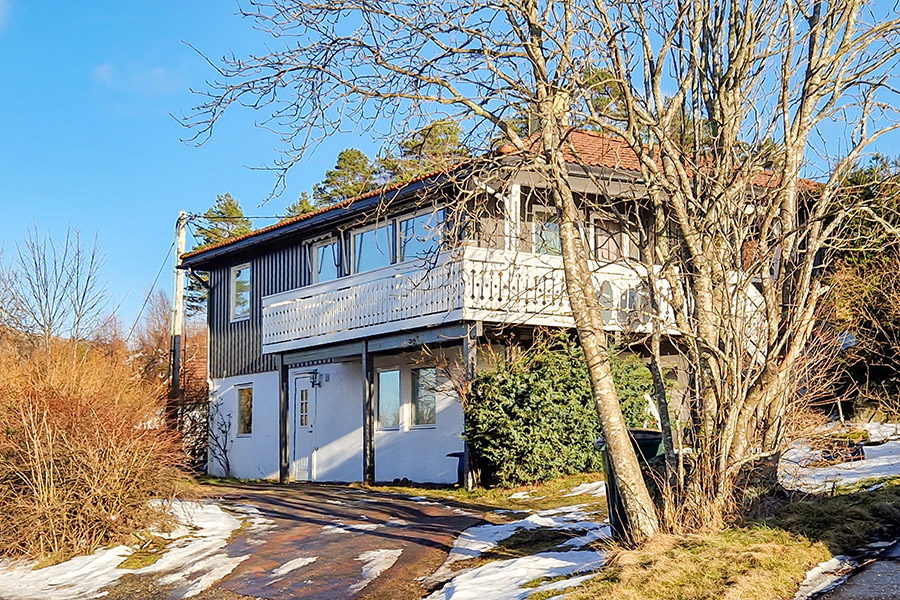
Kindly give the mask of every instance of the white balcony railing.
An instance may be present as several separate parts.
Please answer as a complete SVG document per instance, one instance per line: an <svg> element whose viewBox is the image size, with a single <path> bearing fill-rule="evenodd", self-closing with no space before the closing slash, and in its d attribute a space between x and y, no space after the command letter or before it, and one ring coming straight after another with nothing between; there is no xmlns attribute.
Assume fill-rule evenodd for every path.
<svg viewBox="0 0 900 600"><path fill-rule="evenodd" d="M269 296L263 299L263 352L270 352L353 339L463 320L570 327L573 323L566 294L564 274L560 257L467 247L439 256L435 264L405 263ZM603 313L604 324L610 329L640 328L647 313L641 306L641 279L636 271L624 265L613 264L595 268L595 281L606 309Z"/></svg>

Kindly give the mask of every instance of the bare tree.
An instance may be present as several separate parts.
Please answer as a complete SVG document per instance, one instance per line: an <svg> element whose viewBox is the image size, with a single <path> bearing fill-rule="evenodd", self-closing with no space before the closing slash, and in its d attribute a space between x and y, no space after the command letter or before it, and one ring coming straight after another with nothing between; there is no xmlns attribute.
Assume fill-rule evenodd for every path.
<svg viewBox="0 0 900 600"><path fill-rule="evenodd" d="M608 346L586 241L586 203L573 192L570 174L581 158L570 138L576 125L610 133L624 165L633 157L641 174L629 199L640 210L626 211L601 172L583 168L598 191L590 205L634 229L645 280L660 412L664 426L673 497L680 508L664 513L687 527L721 524L740 465L778 449L793 375L810 337L824 287L817 280L817 256L851 213L865 208L840 205L836 192L844 174L876 136L896 126L890 118L900 25L896 13L879 14L859 1L676 2L495 0L488 2L416 0L273 0L249 3L243 14L274 38L265 53L213 62L220 76L203 91L204 100L186 120L202 140L233 104L261 110L261 124L281 134L284 155L273 166L280 178L320 139L343 130L415 129L440 112L468 123L469 145L485 147L498 137L511 145L516 160L499 162L504 168L537 174L558 212L567 295L589 366L595 402L636 540L653 534L661 526L631 446L610 374ZM668 432L669 409L658 361L666 311L674 313L692 381L686 398L691 418L685 431ZM813 186L800 180L807 157L815 150L832 151L825 182ZM684 434L697 459L687 467L675 450ZM844 135L822 129L825 119L838 119L850 127ZM528 115L534 136L521 135L522 112ZM816 148L817 135L834 136L842 141Z"/></svg>
<svg viewBox="0 0 900 600"><path fill-rule="evenodd" d="M22 318L15 327L38 337L45 348L56 336L67 336L77 341L89 338L95 329L103 324L108 303L108 285L101 272L106 259L100 249L96 237L90 248L83 245L78 232L70 228L61 242L54 240L51 234L41 234L35 227L28 230L22 243L18 245L15 263L4 278L8 282L6 290L11 305Z"/></svg>

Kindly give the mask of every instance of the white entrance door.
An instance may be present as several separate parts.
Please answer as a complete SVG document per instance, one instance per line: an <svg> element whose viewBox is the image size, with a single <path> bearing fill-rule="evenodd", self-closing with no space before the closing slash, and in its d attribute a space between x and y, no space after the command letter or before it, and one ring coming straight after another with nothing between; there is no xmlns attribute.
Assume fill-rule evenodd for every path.
<svg viewBox="0 0 900 600"><path fill-rule="evenodd" d="M313 384L313 373L297 373L292 376L291 383L291 395L289 401L289 434L290 477L294 481L315 481L315 425L316 403L316 388Z"/></svg>

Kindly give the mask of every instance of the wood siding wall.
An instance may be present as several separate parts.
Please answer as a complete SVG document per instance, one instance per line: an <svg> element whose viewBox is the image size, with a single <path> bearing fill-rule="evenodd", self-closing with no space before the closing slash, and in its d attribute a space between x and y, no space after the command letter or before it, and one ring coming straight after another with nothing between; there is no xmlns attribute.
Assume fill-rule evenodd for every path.
<svg viewBox="0 0 900 600"><path fill-rule="evenodd" d="M250 259L251 269L251 306L250 319L230 323L231 266L243 265L247 261L236 261L233 265L212 270L210 274L210 284L208 309L209 341L209 373L212 379L270 371L277 369L275 355L262 355L262 297L300 287L303 282L303 248L301 244L294 244L286 247L268 250Z"/></svg>

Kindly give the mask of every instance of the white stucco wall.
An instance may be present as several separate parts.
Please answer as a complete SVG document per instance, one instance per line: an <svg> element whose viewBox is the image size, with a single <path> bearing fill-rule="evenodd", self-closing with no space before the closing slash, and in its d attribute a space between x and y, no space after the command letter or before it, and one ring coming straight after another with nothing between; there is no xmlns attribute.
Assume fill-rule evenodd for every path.
<svg viewBox="0 0 900 600"><path fill-rule="evenodd" d="M213 476L228 476L243 479L279 479L279 379L277 371L252 375L232 377L214 380L210 399L211 405L211 418L215 420L215 414L231 422L228 436L230 448L229 452L230 472L226 474L222 464L210 455L208 471ZM249 435L237 435L238 417L238 387L250 384L253 388L252 431ZM216 429L214 420L211 425L212 435Z"/></svg>
<svg viewBox="0 0 900 600"><path fill-rule="evenodd" d="M446 457L448 453L464 451L463 431L464 423L461 404L449 384L445 382L436 394L436 422L434 427L410 428L411 416L409 402L411 386L410 369L429 365L418 361L419 355L406 354L388 357L375 357L375 370L399 368L401 372L401 422L399 428L390 430L375 430L375 476L377 481L391 481L404 478L421 483L456 483L458 478L457 473L458 459ZM446 359L454 359L456 354L447 355Z"/></svg>

